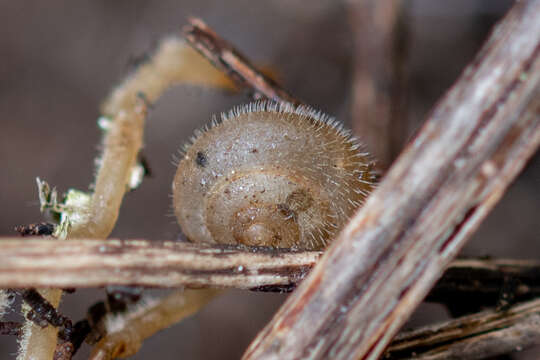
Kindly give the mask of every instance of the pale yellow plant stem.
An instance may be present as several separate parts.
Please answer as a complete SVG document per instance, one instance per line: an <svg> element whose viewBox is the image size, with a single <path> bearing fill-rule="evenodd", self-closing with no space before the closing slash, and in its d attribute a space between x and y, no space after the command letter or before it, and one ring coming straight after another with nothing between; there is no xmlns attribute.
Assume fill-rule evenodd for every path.
<svg viewBox="0 0 540 360"><path fill-rule="evenodd" d="M76 216L80 220L74 223L67 238L89 238L104 239L110 234L116 222L123 197L128 187L128 182L133 168L136 164L138 154L143 144L143 136L146 107L144 101L154 102L169 86L180 83L188 83L225 88L232 88L232 84L225 76L201 59L200 55L178 38L168 38L162 42L157 52L148 63L141 66L117 88L113 92L103 106L102 112L109 118L113 120L107 130L104 141L104 148L96 178L95 188L89 205L80 209ZM57 329L50 326L43 329L27 321L25 325L17 360L51 360L57 343ZM40 293L57 308L61 300L62 289L49 289ZM185 311L175 307L177 314L176 321L184 317ZM197 307L193 301L190 314L205 304L203 300Z"/></svg>
<svg viewBox="0 0 540 360"><path fill-rule="evenodd" d="M133 108L135 99L141 92L148 101L155 102L165 90L176 84L189 84L233 90L234 86L231 80L204 59L181 39L176 37L169 37L162 41L158 50L149 63L140 66L135 73L122 82L112 93L102 106L102 112L107 116L113 116L121 109Z"/></svg>
<svg viewBox="0 0 540 360"><path fill-rule="evenodd" d="M27 320L24 324L23 329L23 335L21 339L20 350L18 360L52 359L56 345L56 340L58 331L57 327L49 326L42 328ZM38 292L53 305L57 308L61 300L62 292L61 289L43 289ZM30 309L28 305L23 304L23 314L26 314Z"/></svg>
<svg viewBox="0 0 540 360"><path fill-rule="evenodd" d="M197 290L184 290L176 291L165 297L137 306L132 310L120 315L107 319L108 334L100 340L93 350L89 360L107 360L117 358L123 358L134 355L139 349L143 341L154 334L195 313L223 290L211 289L201 289Z"/></svg>

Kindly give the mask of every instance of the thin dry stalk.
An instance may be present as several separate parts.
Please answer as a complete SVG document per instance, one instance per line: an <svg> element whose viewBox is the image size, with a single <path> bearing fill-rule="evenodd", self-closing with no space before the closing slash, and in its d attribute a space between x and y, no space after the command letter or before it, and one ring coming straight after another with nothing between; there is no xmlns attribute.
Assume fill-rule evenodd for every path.
<svg viewBox="0 0 540 360"><path fill-rule="evenodd" d="M530 300L540 296L540 260L483 259L461 259L452 261L442 277L431 290L425 300L429 302L445 303L453 315L458 316L479 311L488 307L496 307L504 309L515 303Z"/></svg>
<svg viewBox="0 0 540 360"><path fill-rule="evenodd" d="M295 104L301 104L301 102L295 98L282 88L274 81L257 70L254 65L228 42L222 38L206 25L201 19L195 18L189 19L190 24L183 28L183 34L189 44L208 60L218 69L228 76L241 89L245 89L254 100L266 98L279 102L287 102Z"/></svg>
<svg viewBox="0 0 540 360"><path fill-rule="evenodd" d="M239 246L211 246L170 241L120 240L115 239L101 240L72 240L68 242L51 239L0 238L0 288L56 287L71 288L80 288L113 285L128 285L169 288L174 287L208 287L248 289L262 291L289 291L295 288L306 276L321 256L322 252L291 251L286 249L254 248ZM427 300L471 309L471 299L478 299L477 306L496 306L508 294L507 301L524 301L540 295L540 260L486 259L461 259L452 261L441 279L429 293ZM458 301L463 298L467 299L465 303Z"/></svg>
<svg viewBox="0 0 540 360"><path fill-rule="evenodd" d="M227 247L211 247L188 243L148 241L144 240L73 240L68 242L49 239L18 239L0 239L0 287L66 287L80 288L119 284L157 287L200 286L233 287L247 289L269 286L276 290L293 286L306 275L321 255L321 252L297 252L267 248Z"/></svg>
<svg viewBox="0 0 540 360"><path fill-rule="evenodd" d="M377 359L392 338L416 307L523 167L540 143L539 91L540 75L540 1L531 0L518 2L496 28L478 56L434 109L416 138L409 144L365 204L326 252L313 270L254 341L244 355L244 359L321 358L344 359Z"/></svg>
<svg viewBox="0 0 540 360"><path fill-rule="evenodd" d="M491 310L476 314L459 318L440 324L427 326L416 330L401 333L392 341L383 358L393 359L438 360L468 360L483 359L522 350L540 344L540 299L516 305L506 311Z"/></svg>

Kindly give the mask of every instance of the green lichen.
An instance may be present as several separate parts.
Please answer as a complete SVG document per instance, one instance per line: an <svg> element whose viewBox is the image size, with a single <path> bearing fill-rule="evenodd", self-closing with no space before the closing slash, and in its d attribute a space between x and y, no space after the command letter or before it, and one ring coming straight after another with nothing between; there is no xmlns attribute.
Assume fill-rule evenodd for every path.
<svg viewBox="0 0 540 360"><path fill-rule="evenodd" d="M43 212L47 210L59 214L63 211L63 207L62 203L58 201L58 194L56 188L51 189L50 185L46 182L37 177L36 180L38 188L38 193L40 204L40 211Z"/></svg>
<svg viewBox="0 0 540 360"><path fill-rule="evenodd" d="M63 210L60 217L60 224L56 229L54 235L59 238L67 238L68 234L82 226L87 226L89 219L89 210L92 195L75 189L71 189L67 192L63 206Z"/></svg>
<svg viewBox="0 0 540 360"><path fill-rule="evenodd" d="M49 184L37 177L38 190L41 212L50 211L53 216L59 219L59 224L52 235L58 238L65 239L72 230L84 226L88 223L88 211L91 199L91 195L82 191L71 189L66 193L62 201L58 201L58 193L56 188L51 188Z"/></svg>

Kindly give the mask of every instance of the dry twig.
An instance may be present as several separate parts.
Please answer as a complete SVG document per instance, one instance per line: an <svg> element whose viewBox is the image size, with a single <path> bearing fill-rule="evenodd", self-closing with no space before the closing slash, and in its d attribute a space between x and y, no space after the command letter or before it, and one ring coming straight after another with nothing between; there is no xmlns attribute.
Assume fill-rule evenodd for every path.
<svg viewBox="0 0 540 360"><path fill-rule="evenodd" d="M74 240L67 242L48 239L2 239L0 243L0 287L91 287L115 284L150 286L154 287L201 286L233 287L248 289L267 286L287 288L303 278L320 256L321 252L296 252L266 248L226 247L209 247L201 245L168 241L162 242L139 240Z"/></svg>
<svg viewBox="0 0 540 360"><path fill-rule="evenodd" d="M245 353L244 359L319 358L348 359L376 359L471 235L502 195L540 144L539 90L540 76L540 1L529 0L517 3L494 30L481 52L432 112L418 135L406 148L364 205L326 252L310 274L290 297Z"/></svg>
<svg viewBox="0 0 540 360"><path fill-rule="evenodd" d="M267 291L288 291L293 289L309 272L321 256L322 252L302 252L280 249L225 246L215 246L167 241L125 240L72 240L68 242L50 239L38 239L2 238L0 242L0 287L10 288L47 287L80 288L123 284L124 285L158 287L229 287ZM466 305L472 302L476 306L493 306L504 297L504 291L509 292L515 302L527 300L540 295L540 261L499 259L461 259L452 262L441 279L429 293L427 300L451 305L464 298Z"/></svg>
<svg viewBox="0 0 540 360"><path fill-rule="evenodd" d="M256 100L265 98L280 102L289 102L295 104L302 103L296 99L274 81L260 72L238 51L229 43L218 35L204 23L201 19L195 18L189 19L190 25L184 27L183 33L188 43L215 66L233 80L240 89L244 89L249 92L249 96Z"/></svg>
<svg viewBox="0 0 540 360"><path fill-rule="evenodd" d="M442 277L431 290L425 300L429 302L445 303L452 313L458 316L479 311L487 307L496 307L500 309L505 309L516 303L540 297L540 261L534 260L486 259L460 259L452 262L446 270Z"/></svg>
<svg viewBox="0 0 540 360"><path fill-rule="evenodd" d="M383 358L395 359L438 360L464 360L483 359L522 350L532 346L540 344L540 299L528 302L519 304L506 311L491 310L480 313L459 318L440 324L427 326L416 330L400 333L392 342Z"/></svg>

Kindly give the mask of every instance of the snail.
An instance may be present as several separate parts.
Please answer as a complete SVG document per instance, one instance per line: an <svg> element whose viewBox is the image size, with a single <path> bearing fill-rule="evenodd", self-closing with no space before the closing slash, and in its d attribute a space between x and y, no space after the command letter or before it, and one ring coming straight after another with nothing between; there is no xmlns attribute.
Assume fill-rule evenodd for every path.
<svg viewBox="0 0 540 360"><path fill-rule="evenodd" d="M316 250L324 248L343 226L373 188L376 178L373 162L357 140L335 120L309 107L273 102L255 102L235 108L218 121L214 118L210 127L198 132L185 147L183 159L179 162L172 186L174 212L185 235L190 241L211 244L235 244Z"/></svg>

